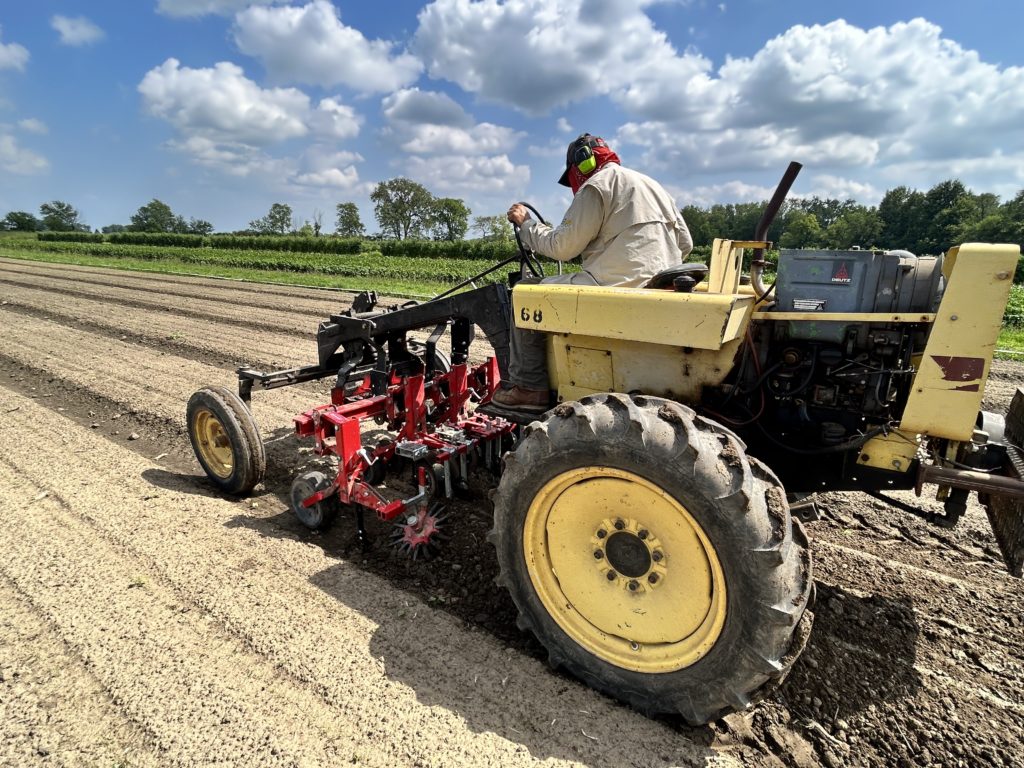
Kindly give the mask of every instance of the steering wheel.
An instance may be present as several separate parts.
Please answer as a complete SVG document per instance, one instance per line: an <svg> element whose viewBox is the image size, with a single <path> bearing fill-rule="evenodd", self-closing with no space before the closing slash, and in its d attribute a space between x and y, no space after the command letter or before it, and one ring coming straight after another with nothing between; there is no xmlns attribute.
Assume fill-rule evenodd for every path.
<svg viewBox="0 0 1024 768"><path fill-rule="evenodd" d="M524 245L520 237L520 226L514 224L513 228L516 241L520 254L520 275L526 278L528 270L535 278L543 278L545 274L543 267L535 253ZM547 224L546 220L540 214L533 206L521 200L518 204L523 206L533 213L537 220L543 224Z"/></svg>

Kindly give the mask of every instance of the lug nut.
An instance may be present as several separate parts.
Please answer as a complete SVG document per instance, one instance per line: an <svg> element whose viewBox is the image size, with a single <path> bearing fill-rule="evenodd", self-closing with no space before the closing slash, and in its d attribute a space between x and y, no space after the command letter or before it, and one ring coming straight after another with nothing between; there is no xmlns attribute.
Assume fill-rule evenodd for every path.
<svg viewBox="0 0 1024 768"><path fill-rule="evenodd" d="M652 558L654 562L660 562L663 558L663 554L659 551L652 552Z"/></svg>
<svg viewBox="0 0 1024 768"><path fill-rule="evenodd" d="M603 529L599 529L596 534L599 539L603 539L607 536L607 532Z"/></svg>
<svg viewBox="0 0 1024 768"><path fill-rule="evenodd" d="M658 574L656 573L652 573L648 576L648 580L651 585L656 584L659 579Z"/></svg>
<svg viewBox="0 0 1024 768"><path fill-rule="evenodd" d="M646 529L640 529L637 534L640 539L644 540L648 537L649 533Z"/></svg>
<svg viewBox="0 0 1024 768"><path fill-rule="evenodd" d="M620 531L624 529L625 527L625 522L620 519L615 521L614 526L616 530Z"/></svg>
<svg viewBox="0 0 1024 768"><path fill-rule="evenodd" d="M608 571L606 575L606 578L610 581L614 581L616 577L616 575L614 571Z"/></svg>
<svg viewBox="0 0 1024 768"><path fill-rule="evenodd" d="M639 587L639 583L635 580L631 580L628 584L628 589L631 591L636 591Z"/></svg>
<svg viewBox="0 0 1024 768"><path fill-rule="evenodd" d="M603 552L599 549L594 551L594 558L600 561L603 557Z"/></svg>

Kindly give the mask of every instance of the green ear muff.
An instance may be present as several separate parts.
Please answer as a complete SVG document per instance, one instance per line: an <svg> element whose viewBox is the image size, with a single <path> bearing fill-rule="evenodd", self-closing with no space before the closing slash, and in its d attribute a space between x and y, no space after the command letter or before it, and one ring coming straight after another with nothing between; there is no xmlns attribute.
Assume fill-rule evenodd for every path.
<svg viewBox="0 0 1024 768"><path fill-rule="evenodd" d="M591 153L586 159L576 165L578 169L584 176L590 173L595 169L597 164L596 157Z"/></svg>

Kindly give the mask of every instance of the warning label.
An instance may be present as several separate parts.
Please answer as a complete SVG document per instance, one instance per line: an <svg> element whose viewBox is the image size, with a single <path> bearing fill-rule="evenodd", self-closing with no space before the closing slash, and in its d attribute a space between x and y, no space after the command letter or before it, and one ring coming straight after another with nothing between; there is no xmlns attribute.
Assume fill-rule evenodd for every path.
<svg viewBox="0 0 1024 768"><path fill-rule="evenodd" d="M836 262L831 280L832 283L848 284L852 282L850 274L846 262Z"/></svg>

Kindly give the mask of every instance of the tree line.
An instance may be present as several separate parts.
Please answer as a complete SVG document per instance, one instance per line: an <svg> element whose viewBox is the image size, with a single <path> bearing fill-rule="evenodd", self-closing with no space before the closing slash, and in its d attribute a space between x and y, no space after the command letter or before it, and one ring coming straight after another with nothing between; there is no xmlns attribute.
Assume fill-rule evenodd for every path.
<svg viewBox="0 0 1024 768"><path fill-rule="evenodd" d="M381 239L432 239L438 241L455 241L464 239L470 228L471 211L462 199L435 196L421 184L406 178L396 178L378 184L371 195ZM215 229L208 220L194 218L186 219L161 200L153 199L138 209L130 218L130 223L108 225L99 230L104 234L135 232L208 235ZM11 211L0 222L0 230L69 232L74 231L90 232L91 228L81 220L79 212L67 202L56 200L41 205L39 216L23 211ZM290 204L275 201L265 215L251 220L247 229L235 234L320 236L323 232L323 212L315 208L311 221L297 219ZM343 238L366 237L358 206L353 202L343 202L336 205L335 235ZM502 216L479 216L474 219L472 228L485 238L511 239L511 229Z"/></svg>
<svg viewBox="0 0 1024 768"><path fill-rule="evenodd" d="M1024 189L1009 201L1001 202L996 194L971 192L957 179L942 181L924 192L901 186L887 191L878 206L865 206L854 201L815 197L788 200L769 229L767 238L782 248L813 248L848 249L855 246L866 248L905 249L918 254L937 254L956 244L973 241L1024 244ZM754 203L716 204L709 207L685 206L682 211L696 245L710 245L715 236L746 240L752 237L766 202Z"/></svg>
<svg viewBox="0 0 1024 768"><path fill-rule="evenodd" d="M1005 203L994 193L974 193L953 178L922 192L902 186L887 191L878 206L865 206L851 199L797 198L786 202L770 228L767 238L783 248L900 248L920 254L935 254L961 242L978 241L1024 244L1024 189ZM483 240L511 240L512 229L503 215L470 217L472 212L461 198L435 197L426 187L405 177L380 182L370 196L379 229L376 239L426 239L453 241L463 240L471 230ZM758 202L683 207L682 212L697 246L710 245L714 237L751 238L766 203ZM102 227L104 234L123 231L210 234L214 226L204 219L186 219L156 198L138 209L127 224ZM0 221L0 229L30 231L90 231L73 206L56 199L40 206L39 215L14 210ZM315 209L312 220L297 220L290 204L275 202L264 216L252 220L242 234L321 236L323 227L323 213ZM336 205L334 235L347 238L368 236L355 202L343 202Z"/></svg>

